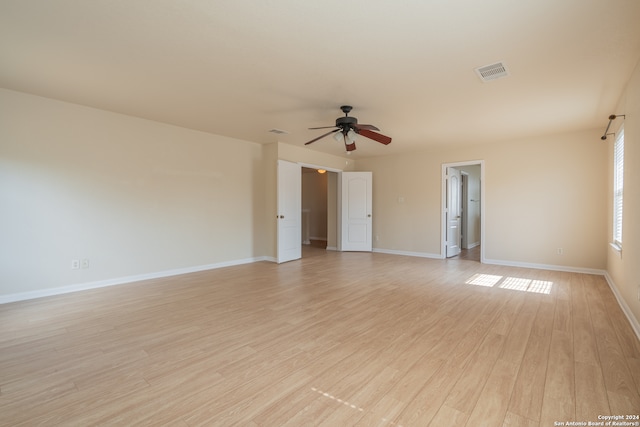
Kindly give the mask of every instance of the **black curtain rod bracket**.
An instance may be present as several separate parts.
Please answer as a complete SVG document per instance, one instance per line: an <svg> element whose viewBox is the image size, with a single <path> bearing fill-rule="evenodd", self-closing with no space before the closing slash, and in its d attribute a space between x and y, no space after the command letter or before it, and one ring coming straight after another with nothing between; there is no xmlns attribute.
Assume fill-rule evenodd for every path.
<svg viewBox="0 0 640 427"><path fill-rule="evenodd" d="M614 120L618 117L622 117L624 119L627 117L623 114L624 115L615 115L613 114L609 116L609 122L602 137L601 136L601 140L606 140L608 135L615 135L615 133L608 133L610 127L613 120Z"/></svg>

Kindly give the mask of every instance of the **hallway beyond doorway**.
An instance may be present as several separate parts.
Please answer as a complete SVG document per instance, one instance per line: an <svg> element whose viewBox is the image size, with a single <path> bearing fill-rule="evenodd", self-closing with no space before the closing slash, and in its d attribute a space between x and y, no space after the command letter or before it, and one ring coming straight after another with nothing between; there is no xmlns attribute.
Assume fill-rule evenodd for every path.
<svg viewBox="0 0 640 427"><path fill-rule="evenodd" d="M470 249L462 249L459 255L455 256L449 259L464 260L480 262L481 255L480 244Z"/></svg>

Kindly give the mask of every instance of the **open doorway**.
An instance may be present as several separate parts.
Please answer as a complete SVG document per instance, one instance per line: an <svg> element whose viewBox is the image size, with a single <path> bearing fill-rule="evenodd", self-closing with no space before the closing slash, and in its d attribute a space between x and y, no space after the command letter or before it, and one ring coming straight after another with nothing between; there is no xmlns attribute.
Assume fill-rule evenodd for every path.
<svg viewBox="0 0 640 427"><path fill-rule="evenodd" d="M302 182L302 228L301 232L302 244L325 249L327 245L327 217L328 207L327 203L328 193L328 173L326 170L303 167L301 176Z"/></svg>
<svg viewBox="0 0 640 427"><path fill-rule="evenodd" d="M484 161L471 161L467 162L448 163L442 165L442 184L443 188L442 211L442 232L441 253L443 258L450 258L474 260L480 262L484 261L484 254L482 242L484 238L484 207L482 201L482 195L484 191Z"/></svg>
<svg viewBox="0 0 640 427"><path fill-rule="evenodd" d="M310 256L326 250L337 250L337 193L338 173L319 168L303 166L301 175L302 183L302 219L301 223L302 257Z"/></svg>

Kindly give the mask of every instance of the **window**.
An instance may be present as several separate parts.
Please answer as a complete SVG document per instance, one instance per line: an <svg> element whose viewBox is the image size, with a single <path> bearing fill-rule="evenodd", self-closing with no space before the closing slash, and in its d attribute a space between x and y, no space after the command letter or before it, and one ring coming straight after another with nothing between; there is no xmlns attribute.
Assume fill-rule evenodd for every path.
<svg viewBox="0 0 640 427"><path fill-rule="evenodd" d="M623 186L624 164L624 128L621 127L616 137L614 145L613 190L613 244L620 249L622 248L622 228L623 206Z"/></svg>

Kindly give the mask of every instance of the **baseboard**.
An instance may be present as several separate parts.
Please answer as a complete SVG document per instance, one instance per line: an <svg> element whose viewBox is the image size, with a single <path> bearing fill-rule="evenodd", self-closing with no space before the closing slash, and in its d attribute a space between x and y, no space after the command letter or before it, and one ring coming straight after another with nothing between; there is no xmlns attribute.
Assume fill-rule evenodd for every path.
<svg viewBox="0 0 640 427"><path fill-rule="evenodd" d="M58 295L80 291L125 284L146 280L169 277L179 275L239 265L262 261L270 261L270 257L257 257L251 258L183 268L162 271L158 272L135 275L103 280L59 287L18 293L5 295L0 295L0 304L2 304Z"/></svg>
<svg viewBox="0 0 640 427"><path fill-rule="evenodd" d="M570 272L600 275L605 275L605 270L576 267L544 264L528 263L509 261L488 259L484 259L481 263L506 266L527 268L548 270ZM397 255L410 256L437 259L444 259L441 254L436 254L417 252L404 251L375 248L374 247L373 252L383 253Z"/></svg>
<svg viewBox="0 0 640 427"><path fill-rule="evenodd" d="M476 242L468 244L466 249L472 249L480 245L480 242Z"/></svg>
<svg viewBox="0 0 640 427"><path fill-rule="evenodd" d="M599 275L603 275L607 272L601 269L597 269L578 267L567 266L546 264L530 263L511 261L488 259L484 259L481 263L488 264L506 266L526 268L547 270L569 272Z"/></svg>
<svg viewBox="0 0 640 427"><path fill-rule="evenodd" d="M443 259L440 254L434 254L421 252L403 251L386 249L378 248L373 248L373 252L380 253L396 255L400 255L425 258L439 259Z"/></svg>
<svg viewBox="0 0 640 427"><path fill-rule="evenodd" d="M639 320L635 318L630 308L622 297L609 273L605 271L604 276L616 299L623 312L627 318L631 325L635 333L640 341L640 324Z"/></svg>
<svg viewBox="0 0 640 427"><path fill-rule="evenodd" d="M327 238L325 237L310 237L307 239L302 241L302 244L305 245L311 245L312 243L312 241L327 241Z"/></svg>

